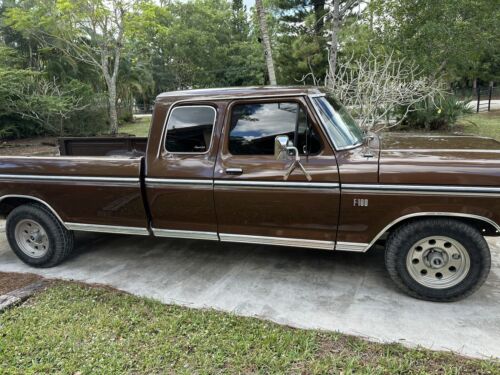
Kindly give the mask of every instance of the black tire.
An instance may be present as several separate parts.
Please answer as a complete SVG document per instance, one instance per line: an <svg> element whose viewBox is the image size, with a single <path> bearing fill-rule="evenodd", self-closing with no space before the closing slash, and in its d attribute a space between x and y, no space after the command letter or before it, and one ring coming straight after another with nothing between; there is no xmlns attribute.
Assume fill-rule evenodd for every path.
<svg viewBox="0 0 500 375"><path fill-rule="evenodd" d="M390 234L387 241L385 255L385 262L387 270L393 281L404 291L415 298L438 302L450 302L460 300L474 293L486 280L491 266L491 257L489 247L484 238L477 229L458 220L443 218L425 219L410 222L402 225ZM433 236L445 236L459 243L469 256L468 271L463 273L463 281L456 280L457 284L450 287L436 288L423 285L414 278L409 270L410 266L407 261L407 257L410 251L421 251L418 246L413 249L414 244Z"/></svg>
<svg viewBox="0 0 500 375"><path fill-rule="evenodd" d="M6 235L11 248L18 257L25 263L34 267L46 268L55 266L63 261L73 251L74 241L73 232L66 229L59 220L48 208L41 204L34 203L20 206L11 211L7 217L6 228ZM16 238L16 227L22 220L30 220L42 227L45 232L48 239L48 245L45 254L39 257L35 257L31 256L21 249Z"/></svg>

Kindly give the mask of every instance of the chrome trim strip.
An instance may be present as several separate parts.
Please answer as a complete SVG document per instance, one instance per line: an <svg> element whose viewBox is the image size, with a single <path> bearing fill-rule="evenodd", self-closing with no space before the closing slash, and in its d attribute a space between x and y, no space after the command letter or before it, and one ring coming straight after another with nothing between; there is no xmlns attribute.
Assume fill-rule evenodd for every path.
<svg viewBox="0 0 500 375"><path fill-rule="evenodd" d="M331 241L326 241L302 239L293 238L275 237L244 235L223 233L219 233L220 240L223 242L230 242L245 243L260 244L282 246L292 246L297 247L330 250L334 250L335 242Z"/></svg>
<svg viewBox="0 0 500 375"><path fill-rule="evenodd" d="M340 187L339 183L321 183L303 182L281 181L262 181L242 180L238 180L228 179L226 180L215 180L214 183L217 186L231 186L254 187L267 187L290 188L314 188L333 189L337 189Z"/></svg>
<svg viewBox="0 0 500 375"><path fill-rule="evenodd" d="M431 216L452 217L470 218L482 221L491 225L495 228L497 233L500 233L500 225L488 218L482 216L471 214L463 213L441 212L420 212L402 216L393 221L384 227L372 240L368 245L365 251L366 251L381 237L392 227L396 224L402 221L410 218L419 217Z"/></svg>
<svg viewBox="0 0 500 375"><path fill-rule="evenodd" d="M422 185L376 184L342 184L341 186L342 190L357 191L388 191L421 192L444 193L454 192L463 193L500 193L500 187L486 187L464 186L440 185Z"/></svg>
<svg viewBox="0 0 500 375"><path fill-rule="evenodd" d="M196 231L182 230L174 230L153 228L152 229L154 236L158 237L181 238L191 239L210 240L219 240L218 234L215 232Z"/></svg>
<svg viewBox="0 0 500 375"><path fill-rule="evenodd" d="M340 251L359 252L365 252L369 249L369 244L365 243L344 242L337 242L335 248L336 251Z"/></svg>
<svg viewBox="0 0 500 375"><path fill-rule="evenodd" d="M32 175L10 174L0 174L0 179L25 180L43 180L66 181L76 181L101 182L124 183L140 183L140 178L116 177L105 177L83 176L72 176L50 175Z"/></svg>
<svg viewBox="0 0 500 375"><path fill-rule="evenodd" d="M95 232L110 233L121 234L142 235L146 236L150 234L147 229L138 227L116 226L93 224L71 223L67 222L65 224L68 230L83 231Z"/></svg>
<svg viewBox="0 0 500 375"><path fill-rule="evenodd" d="M68 160L72 161L77 160L88 160L111 161L124 161L137 160L137 161L142 157L128 157L106 156L77 156L79 155L74 156L70 155L66 156L20 156L6 155L2 155L1 158L4 159L30 159L53 160Z"/></svg>
<svg viewBox="0 0 500 375"><path fill-rule="evenodd" d="M500 150L478 149L419 149L413 148L411 149L388 149L381 151L384 153L402 152L409 153L442 153L452 152L455 153L464 153L465 150L468 153L489 153L500 154Z"/></svg>
<svg viewBox="0 0 500 375"><path fill-rule="evenodd" d="M188 96L184 99L179 99L172 103L185 103L205 101L237 100L258 99L276 98L287 97L299 97L308 96L309 94L302 92L295 93L269 94L262 95L260 94L250 95L242 95L240 96L228 94L226 95L222 94L216 95L212 95ZM159 99L165 99L161 101L168 103L166 99L176 97L176 95L166 95L160 94L156 97Z"/></svg>
<svg viewBox="0 0 500 375"><path fill-rule="evenodd" d="M145 179L145 180L147 184L168 185L213 185L213 180L189 179L176 179L154 178L149 178L149 177Z"/></svg>
<svg viewBox="0 0 500 375"><path fill-rule="evenodd" d="M28 199L36 201L42 204L48 208L56 217L66 229L69 229L66 224L61 218L55 210L47 203L41 199L37 198L33 196L23 195L15 195L9 194L11 195L5 195L0 197L0 202L4 200L4 199L13 198L17 198Z"/></svg>

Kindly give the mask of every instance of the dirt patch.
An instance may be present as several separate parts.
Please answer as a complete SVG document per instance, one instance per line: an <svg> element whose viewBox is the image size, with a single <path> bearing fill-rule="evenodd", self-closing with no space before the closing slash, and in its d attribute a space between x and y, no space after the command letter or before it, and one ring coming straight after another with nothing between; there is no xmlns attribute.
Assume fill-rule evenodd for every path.
<svg viewBox="0 0 500 375"><path fill-rule="evenodd" d="M382 365L390 358L395 362L403 363L408 355L408 350L401 345L396 343L388 344L381 344L369 342L357 337L345 335L341 335L336 337L326 334L319 334L318 357L332 357L339 356L342 358L357 358L363 364L372 368L376 368ZM466 374L475 375L484 372L478 372L477 361L473 359L449 352L439 351L432 351L420 347L416 349L418 354L414 355L412 366L416 373L421 373L444 374L448 373L445 366L452 364L458 368L460 374Z"/></svg>
<svg viewBox="0 0 500 375"><path fill-rule="evenodd" d="M0 272L0 296L6 293L26 286L42 279L42 277L38 275L25 273L8 273Z"/></svg>
<svg viewBox="0 0 500 375"><path fill-rule="evenodd" d="M17 156L53 156L58 154L57 139L52 137L40 137L38 138L31 138L8 141L2 141L0 144L0 155Z"/></svg>

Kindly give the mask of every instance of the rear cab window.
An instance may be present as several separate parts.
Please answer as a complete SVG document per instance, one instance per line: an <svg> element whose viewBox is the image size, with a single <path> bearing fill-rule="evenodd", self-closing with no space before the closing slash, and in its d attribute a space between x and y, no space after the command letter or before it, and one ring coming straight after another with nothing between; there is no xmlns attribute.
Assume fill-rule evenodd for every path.
<svg viewBox="0 0 500 375"><path fill-rule="evenodd" d="M166 128L165 149L171 153L206 153L210 148L213 136L214 126L216 119L216 111L214 107L206 105L187 105L173 108L168 118Z"/></svg>

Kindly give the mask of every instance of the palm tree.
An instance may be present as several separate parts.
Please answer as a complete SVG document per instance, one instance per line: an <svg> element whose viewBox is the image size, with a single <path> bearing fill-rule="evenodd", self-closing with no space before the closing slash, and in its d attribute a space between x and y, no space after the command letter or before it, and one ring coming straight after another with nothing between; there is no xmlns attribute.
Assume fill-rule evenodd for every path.
<svg viewBox="0 0 500 375"><path fill-rule="evenodd" d="M257 15L259 20L261 34L264 47L265 56L266 64L268 72L270 84L275 85L277 84L276 77L272 55L271 41L270 41L268 29L267 25L266 14L265 8L263 7L262 0L256 0L255 4L256 4Z"/></svg>

